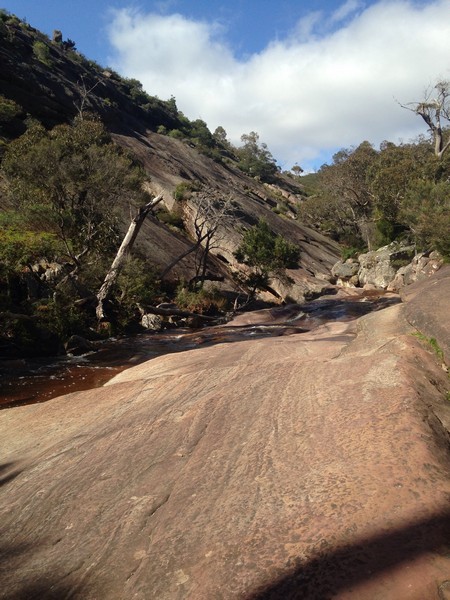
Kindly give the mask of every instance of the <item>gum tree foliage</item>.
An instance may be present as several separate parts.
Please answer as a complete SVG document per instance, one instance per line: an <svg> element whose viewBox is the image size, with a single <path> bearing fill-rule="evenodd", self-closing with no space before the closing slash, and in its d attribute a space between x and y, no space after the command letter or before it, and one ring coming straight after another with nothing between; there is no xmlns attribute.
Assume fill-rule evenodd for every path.
<svg viewBox="0 0 450 600"><path fill-rule="evenodd" d="M236 150L239 161L238 165L241 170L251 176L260 178L264 182L272 182L278 172L278 168L275 160L268 148L266 144L259 141L259 134L253 131L248 134L241 135L242 146Z"/></svg>
<svg viewBox="0 0 450 600"><path fill-rule="evenodd" d="M146 176L133 160L112 143L108 133L98 121L88 119L85 114L83 120L79 119L72 125L60 125L49 131L34 123L25 134L8 145L1 167L1 178L11 209L0 214L0 259L4 268L0 272L0 279L7 294L2 301L3 310L32 315L47 326L68 335L82 332L82 324L90 322L94 316L90 300L104 278L118 245L119 237L116 228L116 215L119 204L127 203L134 212L148 201L148 195L141 189ZM135 258L132 270L118 280L111 294L115 309L116 323L127 313L132 314L138 298L155 278L144 261ZM51 280L39 280L32 266L41 261L44 266L53 260L56 267ZM29 281L34 277L39 288L31 297L27 288Z"/></svg>
<svg viewBox="0 0 450 600"><path fill-rule="evenodd" d="M377 157L377 152L369 142L365 141L356 148L342 149L334 155L332 165L324 165L319 172L319 176L322 193L330 199L330 204L333 208L337 219L344 231L351 231L362 239L370 249L373 243L371 222L373 218L373 210L374 198L369 184L368 174Z"/></svg>
<svg viewBox="0 0 450 600"><path fill-rule="evenodd" d="M450 206L450 153L439 158L434 151L434 143L420 136L414 143L396 144L384 141L377 151L367 141L355 149L343 150L336 154L332 166L324 166L315 177L313 193L300 205L300 219L306 224L317 227L346 246L362 251L366 247L379 247L397 239L406 237L416 242L420 250L436 249L449 256Z"/></svg>
<svg viewBox="0 0 450 600"><path fill-rule="evenodd" d="M258 224L245 231L241 243L235 253L236 260L250 267L251 272L247 277L245 283L250 289L250 295L254 296L257 290L267 288L270 276L282 276L286 268L297 268L300 252L297 246L287 241L280 235L274 234L264 219L260 219Z"/></svg>
<svg viewBox="0 0 450 600"><path fill-rule="evenodd" d="M41 125L35 125L19 138L9 144L2 165L2 173L6 181L7 193L16 210L28 218L30 227L37 226L44 230L56 234L64 245L66 256L74 265L78 265L82 257L92 252L107 249L114 238L115 212L119 199L126 197L129 202L139 205L143 203L142 183L144 178L142 171L111 142L109 135L99 122L84 118L76 120L74 126L60 125L48 132Z"/></svg>
<svg viewBox="0 0 450 600"><path fill-rule="evenodd" d="M410 186L400 210L400 218L411 232L419 250L437 249L445 258L450 258L450 184L449 180L436 182L417 179Z"/></svg>

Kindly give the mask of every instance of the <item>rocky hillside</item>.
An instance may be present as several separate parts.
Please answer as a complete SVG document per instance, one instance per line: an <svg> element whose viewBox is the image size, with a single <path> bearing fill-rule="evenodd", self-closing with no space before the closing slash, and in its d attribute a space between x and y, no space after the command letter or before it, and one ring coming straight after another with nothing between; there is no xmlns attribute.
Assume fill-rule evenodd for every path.
<svg viewBox="0 0 450 600"><path fill-rule="evenodd" d="M173 99L165 102L147 95L135 80L124 79L109 69L104 69L81 55L68 43L58 36L52 41L28 25L10 18L0 22L0 79L2 94L22 107L23 111L4 127L4 134L13 138L24 130L26 115L30 115L49 127L62 122L69 122L83 109L97 114L106 125L117 143L131 151L143 166L150 180L150 189L155 194L163 193L167 210L181 212L189 232L196 209L186 200L176 205L174 197L179 184L198 189L208 190L212 195L230 198L233 204L234 221L228 221L220 236L221 245L213 251L217 257L210 262L209 268L213 276L224 276L231 286L230 272L240 268L233 255L242 237L242 231L264 217L274 232L300 247L299 267L288 273L289 278L282 282L275 280L271 283L272 299L289 297L301 301L307 294L317 293L326 288L330 270L340 254L337 244L295 220L296 206L302 197L302 189L296 180L279 173L272 184L265 184L244 174L237 166L237 161L231 150L219 145L205 153L193 139L180 139L159 133L182 130L187 118L179 112ZM148 219L140 235L139 245L149 260L161 271L174 257L187 249L191 243L184 232L177 232L154 219ZM191 254L171 272L171 277L189 279L195 271ZM123 231L128 224L130 211L125 197L121 206Z"/></svg>

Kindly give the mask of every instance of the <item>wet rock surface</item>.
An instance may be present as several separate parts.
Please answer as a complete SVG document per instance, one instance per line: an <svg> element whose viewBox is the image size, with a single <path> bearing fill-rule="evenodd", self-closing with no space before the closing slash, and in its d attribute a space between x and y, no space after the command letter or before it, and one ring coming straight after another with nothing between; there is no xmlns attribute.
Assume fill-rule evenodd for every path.
<svg viewBox="0 0 450 600"><path fill-rule="evenodd" d="M433 402L449 412L441 397L449 381L433 354L413 335L414 329L405 318L405 306L397 304L352 322L338 321L298 336L266 338L212 346L157 358L124 371L102 388L73 394L42 404L5 410L0 413L2 452L0 479L1 578L0 598L167 599L247 599L436 600L447 597L450 568L450 469L447 432L430 407ZM446 301L436 284L434 302Z"/></svg>

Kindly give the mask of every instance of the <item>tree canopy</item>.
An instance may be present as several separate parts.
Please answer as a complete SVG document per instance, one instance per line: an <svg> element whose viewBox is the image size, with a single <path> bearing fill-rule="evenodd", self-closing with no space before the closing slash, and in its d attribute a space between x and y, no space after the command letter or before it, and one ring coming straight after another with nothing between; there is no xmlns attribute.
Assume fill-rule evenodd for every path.
<svg viewBox="0 0 450 600"><path fill-rule="evenodd" d="M284 239L281 235L274 234L265 220L261 218L257 224L244 232L242 241L235 253L236 260L248 266L251 270L246 280L246 284L251 288L251 294L255 293L257 289L263 289L267 287L270 276L282 275L287 268L297 268L300 253L298 247Z"/></svg>

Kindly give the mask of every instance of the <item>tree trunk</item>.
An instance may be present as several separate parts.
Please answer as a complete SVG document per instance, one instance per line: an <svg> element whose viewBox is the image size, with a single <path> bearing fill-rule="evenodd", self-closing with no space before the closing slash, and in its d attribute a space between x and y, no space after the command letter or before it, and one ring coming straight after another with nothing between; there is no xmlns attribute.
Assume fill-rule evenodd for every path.
<svg viewBox="0 0 450 600"><path fill-rule="evenodd" d="M127 255L131 250L142 225L150 211L162 200L163 196L159 195L140 208L137 214L132 220L127 232L107 273L97 295L97 300L96 315L98 320L105 319L104 308L104 303L108 296L111 289L117 278L119 272Z"/></svg>

